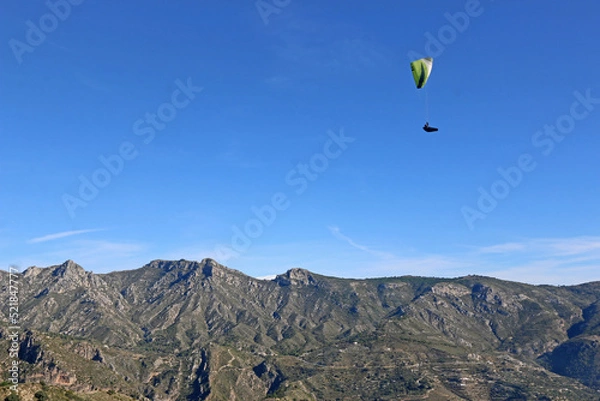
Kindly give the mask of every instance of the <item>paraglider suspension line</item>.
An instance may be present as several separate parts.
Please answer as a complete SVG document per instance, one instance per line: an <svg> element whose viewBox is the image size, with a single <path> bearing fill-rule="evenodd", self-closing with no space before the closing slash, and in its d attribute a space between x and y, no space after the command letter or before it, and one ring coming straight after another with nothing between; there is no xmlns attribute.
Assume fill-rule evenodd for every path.
<svg viewBox="0 0 600 401"><path fill-rule="evenodd" d="M429 121L429 111L428 94L427 90L425 87L425 121Z"/></svg>

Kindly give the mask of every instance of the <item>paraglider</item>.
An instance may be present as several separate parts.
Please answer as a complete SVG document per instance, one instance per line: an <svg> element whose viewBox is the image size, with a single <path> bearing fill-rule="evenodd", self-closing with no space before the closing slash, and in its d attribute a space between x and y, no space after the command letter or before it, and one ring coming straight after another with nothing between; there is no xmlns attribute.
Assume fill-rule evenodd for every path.
<svg viewBox="0 0 600 401"><path fill-rule="evenodd" d="M421 58L410 63L411 68L416 87L418 89L424 88L426 84L431 73L433 61L432 57ZM430 127L427 121L423 128L427 132L434 132L438 131L438 128ZM425 90L426 94L425 106L426 108L426 121L429 117L427 93Z"/></svg>

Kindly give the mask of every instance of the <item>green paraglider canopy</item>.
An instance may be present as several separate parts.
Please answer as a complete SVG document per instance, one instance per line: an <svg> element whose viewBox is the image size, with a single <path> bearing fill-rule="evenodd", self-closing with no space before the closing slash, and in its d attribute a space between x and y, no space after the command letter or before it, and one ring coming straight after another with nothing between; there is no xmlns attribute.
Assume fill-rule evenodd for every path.
<svg viewBox="0 0 600 401"><path fill-rule="evenodd" d="M419 89L424 87L430 75L432 69L433 59L429 57L410 62L411 68L416 86Z"/></svg>

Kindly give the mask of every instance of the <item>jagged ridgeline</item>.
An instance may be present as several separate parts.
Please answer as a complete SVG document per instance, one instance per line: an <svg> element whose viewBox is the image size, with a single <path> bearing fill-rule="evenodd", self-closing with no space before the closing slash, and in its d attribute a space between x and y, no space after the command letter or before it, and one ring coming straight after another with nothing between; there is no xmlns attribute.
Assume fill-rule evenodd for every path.
<svg viewBox="0 0 600 401"><path fill-rule="evenodd" d="M536 286L476 276L451 279L416 277L401 277L359 280L328 277L295 268L271 280L259 280L205 258L202 262L157 260L135 270L94 275L72 261L46 268L30 267L20 276L20 347L22 400L41 392L53 399L125 400L130 398L160 400L465 400L600 400L600 282L571 286ZM4 311L0 337L8 345L8 311ZM0 354L3 376L8 372L9 354ZM0 387L1 400L10 393L6 384ZM7 282L4 272L1 283L5 294Z"/></svg>

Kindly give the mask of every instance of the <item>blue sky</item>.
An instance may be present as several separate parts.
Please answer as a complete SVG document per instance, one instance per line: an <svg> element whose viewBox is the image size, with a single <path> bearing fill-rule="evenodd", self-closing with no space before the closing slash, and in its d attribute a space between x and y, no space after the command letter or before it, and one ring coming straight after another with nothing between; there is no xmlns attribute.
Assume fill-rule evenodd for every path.
<svg viewBox="0 0 600 401"><path fill-rule="evenodd" d="M322 274L350 277L421 275L451 277L475 273L531 283L571 284L600 279L600 158L600 55L597 51L599 5L593 2L437 1L422 2L260 1L103 2L95 0L7 2L0 17L1 56L0 159L0 264L49 266L70 259L97 273L140 267L153 259L200 259L209 257L252 276L265 277L297 266ZM433 56L433 71L425 89L416 90L408 64L414 56ZM441 131L430 135L421 130L426 118Z"/></svg>

